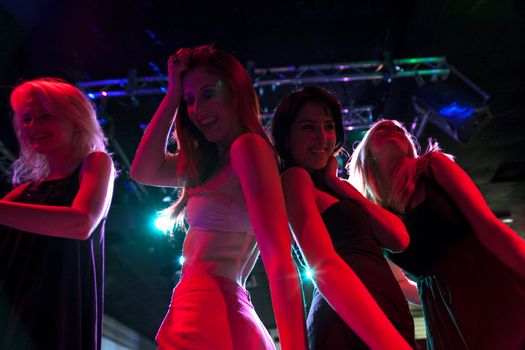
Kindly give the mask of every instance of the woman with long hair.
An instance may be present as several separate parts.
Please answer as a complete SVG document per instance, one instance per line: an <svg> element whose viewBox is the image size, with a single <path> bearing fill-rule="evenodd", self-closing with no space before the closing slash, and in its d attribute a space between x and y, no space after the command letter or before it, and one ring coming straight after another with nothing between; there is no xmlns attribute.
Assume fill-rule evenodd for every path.
<svg viewBox="0 0 525 350"><path fill-rule="evenodd" d="M322 87L310 86L291 93L278 105L272 124L272 136L283 167L282 180L290 223L298 245L308 265L312 269L316 285L307 321L310 350L333 349L408 349L415 345L413 321L401 290L384 256L381 248L396 251L403 250L408 244L408 235L402 223L397 217L366 199L348 183L337 176L338 163L335 157L344 145L344 132L340 104L336 97Z"/></svg>
<svg viewBox="0 0 525 350"><path fill-rule="evenodd" d="M350 178L354 185L371 200L403 218L410 236L410 243L407 249L401 253L387 252L389 258L404 270L409 278L417 282L427 328L428 349L503 349L516 350L525 348L525 242L493 214L478 189L466 173L447 155L441 152L437 143L431 141L426 153L419 155L417 142L398 121L390 120L380 120L373 125L353 153L349 168Z"/></svg>
<svg viewBox="0 0 525 350"><path fill-rule="evenodd" d="M275 156L259 120L259 104L249 76L242 66L232 55L209 46L202 46L192 49L181 48L168 62L169 82L167 92L145 132L133 162L131 176L138 182L158 186L184 187L183 193L169 211L173 219L184 215L189 227L183 245L184 262L181 279L174 291L170 308L158 332L156 339L160 349L274 349L273 341L253 308L245 284L260 252L268 277L282 349L306 349L304 318L298 275L291 256L291 240ZM166 145L174 123L178 149L176 153L167 152Z"/></svg>
<svg viewBox="0 0 525 350"><path fill-rule="evenodd" d="M115 173L112 160L106 152L106 139L97 121L94 107L77 88L61 80L45 78L28 81L16 87L11 95L11 105L14 112L13 123L20 149L19 158L13 163L13 183L16 187L0 200L0 349L56 349L61 350L78 349L100 350L103 303L104 224L111 201Z"/></svg>

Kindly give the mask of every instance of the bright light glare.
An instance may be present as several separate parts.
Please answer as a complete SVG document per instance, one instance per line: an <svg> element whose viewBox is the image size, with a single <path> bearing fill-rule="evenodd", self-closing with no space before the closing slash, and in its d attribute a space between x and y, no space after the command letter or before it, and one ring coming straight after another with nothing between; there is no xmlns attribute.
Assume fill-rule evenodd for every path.
<svg viewBox="0 0 525 350"><path fill-rule="evenodd" d="M171 226L171 221L168 217L160 216L154 220L154 224L156 228L160 231L164 232L168 232L170 230Z"/></svg>
<svg viewBox="0 0 525 350"><path fill-rule="evenodd" d="M311 268L307 268L305 272L307 278L313 281L314 273L314 272Z"/></svg>

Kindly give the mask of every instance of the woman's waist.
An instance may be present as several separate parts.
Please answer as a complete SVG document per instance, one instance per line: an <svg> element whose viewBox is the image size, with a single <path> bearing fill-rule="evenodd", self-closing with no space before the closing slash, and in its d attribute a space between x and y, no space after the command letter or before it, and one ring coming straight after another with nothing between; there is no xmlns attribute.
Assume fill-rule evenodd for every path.
<svg viewBox="0 0 525 350"><path fill-rule="evenodd" d="M215 276L221 276L237 282L243 284L246 276L246 271L250 271L257 255L258 251L255 239L251 236L243 233L225 232L219 232L196 230L190 230L186 237L183 248L183 254L184 258L183 271L184 274L209 274Z"/></svg>
<svg viewBox="0 0 525 350"><path fill-rule="evenodd" d="M192 270L190 273L183 272L180 280L174 290L170 307L174 306L179 301L183 300L188 296L194 295L197 299L192 299L194 302L200 298L206 298L210 296L223 295L224 297L231 296L239 300L244 300L250 303L250 295L243 285L225 276L216 275L201 271L197 272Z"/></svg>
<svg viewBox="0 0 525 350"><path fill-rule="evenodd" d="M225 260L221 261L217 260L209 260L190 258L184 258L184 261L182 269L182 276L190 277L199 276L204 276L221 277L226 278L240 285L244 285L245 279L244 268L242 267L240 262L232 260Z"/></svg>

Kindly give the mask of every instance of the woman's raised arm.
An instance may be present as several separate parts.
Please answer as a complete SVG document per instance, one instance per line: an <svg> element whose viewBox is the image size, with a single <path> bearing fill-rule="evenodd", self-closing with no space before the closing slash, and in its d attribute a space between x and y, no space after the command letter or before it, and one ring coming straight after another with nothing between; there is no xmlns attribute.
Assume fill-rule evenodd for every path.
<svg viewBox="0 0 525 350"><path fill-rule="evenodd" d="M189 61L189 52L184 49L180 49L175 55L171 56L168 62L168 87L166 95L163 98L152 119L148 125L141 140L132 163L130 175L133 180L143 184L157 186L182 186L183 182L177 176L176 172L178 155L170 153L167 150L171 129L172 131L176 113L182 97L182 83L181 74L187 69Z"/></svg>
<svg viewBox="0 0 525 350"><path fill-rule="evenodd" d="M498 219L490 209L479 190L464 170L444 154L439 152L434 152L430 154L429 159L431 170L436 180L445 190L465 216L483 246L524 279L525 279L525 241L512 230Z"/></svg>

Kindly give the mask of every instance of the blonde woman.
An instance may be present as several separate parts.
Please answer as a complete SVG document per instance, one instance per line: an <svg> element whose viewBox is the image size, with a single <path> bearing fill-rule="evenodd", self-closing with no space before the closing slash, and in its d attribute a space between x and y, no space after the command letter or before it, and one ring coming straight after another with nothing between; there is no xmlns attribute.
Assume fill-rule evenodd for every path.
<svg viewBox="0 0 525 350"><path fill-rule="evenodd" d="M0 201L0 349L56 349L61 350L78 349L100 350L103 302L104 224L112 196L114 175L113 163L106 151L106 140L99 125L92 105L77 88L61 80L47 78L28 81L15 88L11 95L11 105L14 112L13 122L20 148L20 154L13 167L13 183L16 187Z"/></svg>
<svg viewBox="0 0 525 350"><path fill-rule="evenodd" d="M477 188L465 172L433 142L424 154L419 155L416 141L399 122L392 120L382 120L373 125L355 150L349 167L351 180L367 197L403 218L410 237L410 243L407 249L402 253L387 252L388 257L405 271L408 277L417 282L427 327L428 349L509 349L516 350L525 348L525 242L514 232L495 217Z"/></svg>

